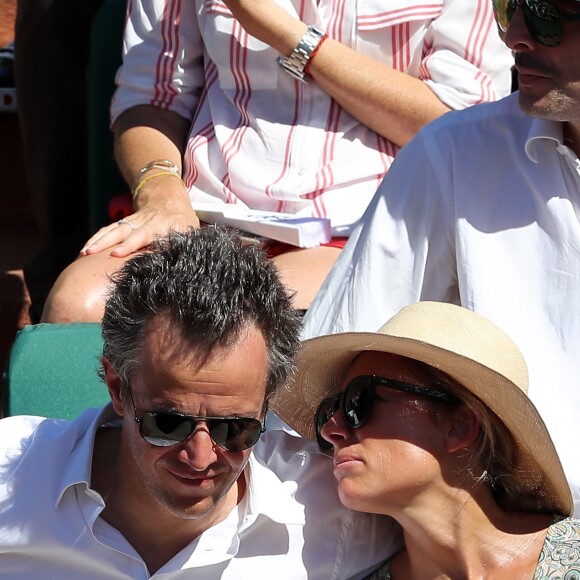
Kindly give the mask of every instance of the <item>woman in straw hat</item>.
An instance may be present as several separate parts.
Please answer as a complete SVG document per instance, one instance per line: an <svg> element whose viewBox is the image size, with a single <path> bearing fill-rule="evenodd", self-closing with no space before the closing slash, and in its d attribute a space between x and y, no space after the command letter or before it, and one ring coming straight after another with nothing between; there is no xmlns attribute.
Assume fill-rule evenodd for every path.
<svg viewBox="0 0 580 580"><path fill-rule="evenodd" d="M342 503L354 510L391 515L402 527L405 546L372 575L371 579L480 578L580 578L580 521L569 518L573 511L572 496L552 441L539 414L527 396L527 369L520 351L507 335L482 316L460 307L444 303L422 302L404 308L376 333L348 333L325 336L306 341L298 359L296 381L273 402L277 413L304 437L317 438L321 446L334 449L334 471Z"/></svg>

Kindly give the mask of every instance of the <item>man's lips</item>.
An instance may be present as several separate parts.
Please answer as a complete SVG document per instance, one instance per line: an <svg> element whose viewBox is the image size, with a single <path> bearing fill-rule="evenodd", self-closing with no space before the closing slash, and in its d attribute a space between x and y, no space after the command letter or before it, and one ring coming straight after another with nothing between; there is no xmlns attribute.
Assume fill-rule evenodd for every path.
<svg viewBox="0 0 580 580"><path fill-rule="evenodd" d="M548 66L541 62L536 62L537 59L516 55L515 62L515 66L518 72L518 81L526 83L533 83L551 78L554 75Z"/></svg>
<svg viewBox="0 0 580 580"><path fill-rule="evenodd" d="M549 78L546 74L529 69L518 69L518 80L519 86L525 87L529 87L537 83L545 81L549 79Z"/></svg>
<svg viewBox="0 0 580 580"><path fill-rule="evenodd" d="M217 473L195 473L197 472L189 473L182 473L169 470L169 472L173 477L187 485L199 486L206 482L214 480L218 475Z"/></svg>

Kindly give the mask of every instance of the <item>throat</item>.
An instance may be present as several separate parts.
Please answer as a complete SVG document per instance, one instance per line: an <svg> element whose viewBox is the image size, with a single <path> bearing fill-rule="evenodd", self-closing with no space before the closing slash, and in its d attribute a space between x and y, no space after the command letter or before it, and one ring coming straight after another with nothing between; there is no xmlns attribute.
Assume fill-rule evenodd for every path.
<svg viewBox="0 0 580 580"><path fill-rule="evenodd" d="M569 122L565 122L563 130L563 141L565 145L574 151L576 155L580 157L580 129Z"/></svg>

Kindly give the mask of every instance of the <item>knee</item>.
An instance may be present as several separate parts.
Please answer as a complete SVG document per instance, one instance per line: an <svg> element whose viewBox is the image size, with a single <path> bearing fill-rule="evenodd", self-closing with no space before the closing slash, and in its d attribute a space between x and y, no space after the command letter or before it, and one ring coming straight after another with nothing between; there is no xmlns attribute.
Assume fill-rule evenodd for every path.
<svg viewBox="0 0 580 580"><path fill-rule="evenodd" d="M106 284L106 275L87 272L80 259L75 262L65 269L56 281L47 298L43 312L41 322L58 323L85 322L101 322L104 311Z"/></svg>

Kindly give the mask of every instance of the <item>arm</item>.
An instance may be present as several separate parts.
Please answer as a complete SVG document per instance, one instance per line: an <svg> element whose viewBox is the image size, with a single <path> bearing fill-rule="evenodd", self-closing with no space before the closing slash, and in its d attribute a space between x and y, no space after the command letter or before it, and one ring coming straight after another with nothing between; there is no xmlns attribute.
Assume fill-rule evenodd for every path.
<svg viewBox="0 0 580 580"><path fill-rule="evenodd" d="M156 0L142 4L140 0L130 0L128 21L125 28L123 65L117 75L118 88L112 101L111 114L115 140L115 157L120 170L129 187L133 189L138 181L139 170L152 160L169 159L181 172L182 157L191 122L204 82L201 40L195 17L194 3L184 3L180 11L174 11L172 2ZM179 230L199 226L199 221L192 209L187 192L182 182L174 176L167 174L148 181L141 187L134 201L134 213L126 218L131 225L112 224L101 229L88 240L80 254L92 254L111 249L111 256L125 257L150 243L154 238L171 230ZM178 17L188 22L188 26L178 26ZM168 36L167 29L176 32ZM174 20L170 20L168 9Z"/></svg>
<svg viewBox="0 0 580 580"><path fill-rule="evenodd" d="M144 183L134 201L135 212L126 218L132 225L120 227L117 223L102 228L86 244L83 254L92 254L114 246L111 256L124 257L152 242L155 237L171 230L181 230L199 226L199 221L191 206L190 200L182 181L167 173ZM134 188L138 181L139 170L152 160L165 159L172 161L180 170L183 149L190 122L176 113L145 105L141 105L130 109L121 114L115 125L115 157L121 173L130 187Z"/></svg>
<svg viewBox="0 0 580 580"><path fill-rule="evenodd" d="M431 54L438 53L436 68L443 64L451 72L442 74L437 70L425 72L426 77L435 81L430 83L370 58L330 38L323 43L311 63L309 71L314 80L348 112L366 126L399 146L405 145L421 127L452 108L471 105L469 92L473 87L458 86L465 70L469 79L478 76L485 78L492 77L478 67L488 66L488 60L497 59L497 50L505 52L499 59L499 66L506 64L505 79L509 77L509 53L493 35L495 31L490 10L478 12L475 1L467 6L462 2L448 2L443 6L441 15L433 22L423 44L432 43ZM226 4L248 32L287 57L306 30L307 25L270 0L225 0ZM465 95L465 105L455 93L446 101L446 91L431 90L438 83L437 76L445 76L443 83L458 84L456 93ZM481 45L475 47L484 54L471 54L467 46L475 35L470 34L475 21L481 32L479 36ZM489 89L489 99L494 98L493 89Z"/></svg>

